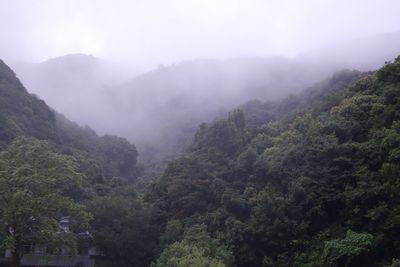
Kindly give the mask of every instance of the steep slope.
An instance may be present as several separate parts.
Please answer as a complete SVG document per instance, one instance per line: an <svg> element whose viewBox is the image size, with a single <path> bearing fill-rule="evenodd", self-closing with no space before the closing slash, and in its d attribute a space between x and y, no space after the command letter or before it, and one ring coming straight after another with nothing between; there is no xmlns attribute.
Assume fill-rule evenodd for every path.
<svg viewBox="0 0 400 267"><path fill-rule="evenodd" d="M237 266L386 266L400 256L398 237L400 230L400 179L399 151L400 129L400 56L393 63L387 64L375 73L343 72L296 97L291 97L277 103L259 103L256 109L253 101L244 106L245 112L238 110L231 112L228 117L209 124L203 124L198 131L190 152L169 164L162 177L151 186L147 199L158 204L165 213L164 251L157 266L161 266L170 257L189 257L190 251L179 253L174 242L187 242L177 230L179 225L187 230L196 225L205 225L209 234L233 253ZM192 241L189 245L201 249L202 245ZM224 266L234 266L226 261Z"/></svg>
<svg viewBox="0 0 400 267"><path fill-rule="evenodd" d="M0 60L0 141L2 145L10 141L18 135L27 135L42 139L50 139L55 141L58 139L56 126L55 125L56 122L54 114L44 102L35 96L28 94L26 90L21 83L17 80L13 71Z"/></svg>
<svg viewBox="0 0 400 267"><path fill-rule="evenodd" d="M63 116L58 114L48 107L44 101L33 95L29 94L10 68L0 61L0 143L3 148L18 136L26 136L49 141L59 146L62 151L73 154L82 160L82 164L90 165L90 158L99 165L100 171L98 175L104 175L104 178L110 179L113 177L123 177L132 181L137 177L137 170L136 163L137 153L136 148L125 139L112 136L105 136L99 137L94 131L89 128L81 128L76 124L69 121Z"/></svg>

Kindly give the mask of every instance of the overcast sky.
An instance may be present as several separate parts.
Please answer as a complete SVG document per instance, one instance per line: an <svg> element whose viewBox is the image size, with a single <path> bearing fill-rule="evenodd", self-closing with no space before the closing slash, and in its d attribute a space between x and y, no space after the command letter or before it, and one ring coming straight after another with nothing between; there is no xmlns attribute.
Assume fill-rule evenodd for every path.
<svg viewBox="0 0 400 267"><path fill-rule="evenodd" d="M187 59L202 58L223 58L245 56L264 56L273 55L294 56L298 53L334 42L400 30L400 0L394 0L228 0L0 0L0 58L35 62L71 53L85 53L104 58L150 64L162 63L167 64Z"/></svg>

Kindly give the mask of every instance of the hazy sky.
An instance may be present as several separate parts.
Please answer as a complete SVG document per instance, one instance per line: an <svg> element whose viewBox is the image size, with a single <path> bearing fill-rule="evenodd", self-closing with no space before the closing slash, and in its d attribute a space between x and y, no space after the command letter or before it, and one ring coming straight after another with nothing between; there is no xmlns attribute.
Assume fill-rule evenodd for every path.
<svg viewBox="0 0 400 267"><path fill-rule="evenodd" d="M28 61L39 61L70 53L86 53L105 58L151 64L176 62L184 59L203 58L222 58L244 56L261 56L276 55L293 56L300 52L331 43L375 34L400 30L400 0L266 0L35 0L0 0L0 58Z"/></svg>

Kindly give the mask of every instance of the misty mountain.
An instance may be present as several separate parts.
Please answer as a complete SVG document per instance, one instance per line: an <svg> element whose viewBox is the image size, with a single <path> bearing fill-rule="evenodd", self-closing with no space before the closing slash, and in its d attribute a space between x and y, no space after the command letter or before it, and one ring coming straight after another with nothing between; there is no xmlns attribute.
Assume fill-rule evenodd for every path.
<svg viewBox="0 0 400 267"><path fill-rule="evenodd" d="M363 70L375 69L399 52L400 40L398 32L355 40L350 43L343 43L332 48L326 48L309 52L292 59L277 57L245 57L222 60L210 59L201 59L181 62L170 66L159 65L157 69L137 76L133 66L123 68L92 56L82 55L69 55L40 63L17 67L18 75L27 87L55 108L81 125L88 125L103 134L107 133L122 136L137 144L143 162L160 162L184 150L190 142L197 126L204 121L210 121L216 117L226 114L227 110L253 99L268 100L276 100L297 92L302 88L307 87L343 68L359 68ZM131 68L131 78L127 80L128 74Z"/></svg>
<svg viewBox="0 0 400 267"><path fill-rule="evenodd" d="M135 77L135 71L131 70L131 80L124 82L128 75L119 73L121 69L107 61L89 55L75 54L48 60L42 63L28 64L17 63L13 66L22 82L27 85L30 91L38 95L55 108L81 124L87 124L102 132L109 131L128 132L128 137L133 138L141 135L140 131L130 131L119 125L117 118L124 114L124 110L129 110L134 123L139 122L141 127L148 128L141 118L143 114L138 114L137 110L142 110L146 114L161 110L165 107L175 103L178 110L184 106L201 106L206 103L215 115L215 109L229 108L252 98L275 99L297 90L310 83L310 76L314 75L315 70L307 68L300 63L290 59L275 57L268 58L256 57L240 58L225 60L199 60L185 61L169 66L159 65L157 69ZM196 110L191 111L195 117L204 117L201 110ZM152 126L151 117L148 123ZM147 131L143 136L149 136ZM126 125L125 120L121 124Z"/></svg>
<svg viewBox="0 0 400 267"><path fill-rule="evenodd" d="M298 63L288 59L276 57L278 58L242 58L226 60L199 60L187 61L167 67L161 66L155 70L137 77L120 86L110 88L108 103L112 103L108 110L116 115L111 125L117 133L133 140L138 144L142 157L153 160L158 156L165 157L164 153L173 155L185 148L190 141L198 125L204 121L209 121L216 117L223 115L230 109L253 98L266 99L277 99L308 85L315 82L314 72Z"/></svg>
<svg viewBox="0 0 400 267"><path fill-rule="evenodd" d="M25 85L55 108L81 125L88 125L103 134L110 133L125 137L137 144L145 161L159 162L185 148L199 123L208 121L217 116L225 114L228 109L254 98L269 99L276 99L284 96L316 81L316 71L293 60L278 57L264 58L259 57L222 60L200 60L186 61L170 66L160 66L153 71L132 78L124 83L124 73L117 73L121 68L113 68L109 62L90 56L77 54L62 57L35 64L15 65L19 76Z"/></svg>
<svg viewBox="0 0 400 267"><path fill-rule="evenodd" d="M99 111L102 101L102 94L101 93L105 86L123 81L125 76L125 71L118 65L90 55L78 54L71 54L42 62L29 64L21 62L12 62L11 65L21 80L32 93L36 94L46 101L49 105L55 108L60 112L66 115L71 119L78 122L82 125L87 125L96 126L97 120L100 116Z"/></svg>

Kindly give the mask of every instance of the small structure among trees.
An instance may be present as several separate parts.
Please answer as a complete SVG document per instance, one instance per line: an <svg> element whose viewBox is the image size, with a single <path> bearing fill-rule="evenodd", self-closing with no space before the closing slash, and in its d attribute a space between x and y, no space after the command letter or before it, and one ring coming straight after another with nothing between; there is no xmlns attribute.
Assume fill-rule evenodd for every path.
<svg viewBox="0 0 400 267"><path fill-rule="evenodd" d="M67 241L63 245L62 241L54 247L46 247L42 245L28 245L23 247L21 254L20 266L33 267L43 266L60 267L96 267L96 260L103 258L98 255L95 247L94 246L93 238L89 232L85 231L86 232L74 233L70 232L70 220L69 216L62 216L59 222L59 230L55 235L70 235L70 237L75 239L76 243L76 247L72 247L67 243L69 239L63 239ZM0 266L10 266L12 264L12 251L8 248L5 252L5 257L0 260Z"/></svg>

